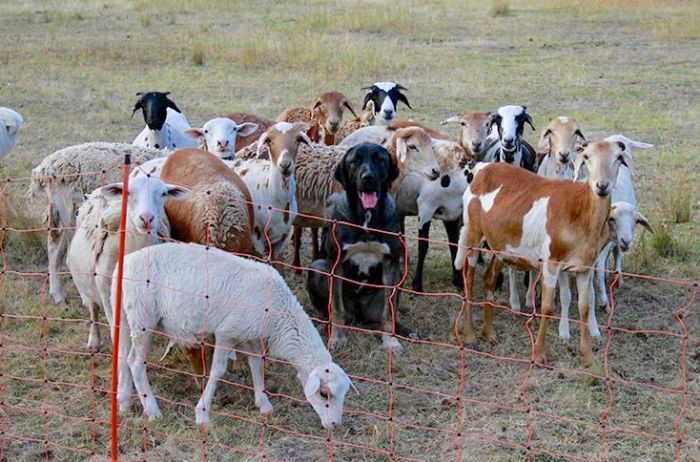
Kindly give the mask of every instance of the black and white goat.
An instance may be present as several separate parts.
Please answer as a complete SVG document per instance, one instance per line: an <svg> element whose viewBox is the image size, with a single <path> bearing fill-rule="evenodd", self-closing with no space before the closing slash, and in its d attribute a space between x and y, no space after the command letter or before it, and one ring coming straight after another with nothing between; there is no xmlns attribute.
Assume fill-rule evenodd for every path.
<svg viewBox="0 0 700 462"><path fill-rule="evenodd" d="M482 160L488 162L505 162L536 172L536 154L534 148L522 138L525 123L529 124L534 131L535 129L532 118L527 112L527 106L509 105L500 107L496 112L491 114L491 129Z"/></svg>
<svg viewBox="0 0 700 462"><path fill-rule="evenodd" d="M138 146L172 150L185 147L197 147L199 141L183 133L192 127L175 103L167 97L170 92L138 92L139 97L133 108L132 117L138 110L142 110L146 126L134 140L132 144Z"/></svg>
<svg viewBox="0 0 700 462"><path fill-rule="evenodd" d="M374 105L377 124L386 125L396 118L398 106L397 105L399 101L403 103L412 110L412 108L406 96L401 92L408 90L400 84L393 82L377 82L370 86L361 88L370 91L364 96L363 109L367 106L368 102L372 101Z"/></svg>

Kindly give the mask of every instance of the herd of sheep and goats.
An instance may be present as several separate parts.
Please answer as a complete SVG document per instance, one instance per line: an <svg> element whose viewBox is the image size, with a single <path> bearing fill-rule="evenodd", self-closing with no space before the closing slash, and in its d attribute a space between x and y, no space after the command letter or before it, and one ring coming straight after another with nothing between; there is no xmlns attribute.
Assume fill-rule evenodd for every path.
<svg viewBox="0 0 700 462"><path fill-rule="evenodd" d="M356 386L329 353L347 344L347 324L354 322L375 329L388 354L399 355L415 333L399 321L398 298L405 248L404 217L418 216L418 255L411 292L423 293L423 270L432 219L442 220L450 245L452 282L472 300L475 267L486 260L482 296L493 301L507 265L510 309L521 311L520 285L527 285L526 306L531 308L539 291L542 318L532 354L535 361L546 362L545 338L547 318L553 316L555 291L559 288L559 336L569 339L570 279L575 278L581 323L579 352L586 367L594 362L590 337L600 335L594 308L609 308L606 280L609 256L613 254L616 278L621 271L621 254L631 248L637 223L653 232L648 220L637 210L634 182L634 150L653 146L618 134L590 143L575 118L553 117L543 130L536 150L522 138L524 129L535 125L525 106L507 105L494 111L462 113L441 122L461 126L458 137L449 136L414 121L397 119L398 103L411 107L403 85L379 81L368 87L359 116L346 96L336 91L324 92L305 107L286 108L274 121L256 115L238 112L208 120L201 128L192 128L167 91L138 93L132 115L141 110L147 127L130 143L92 142L68 147L47 156L31 173L30 196L46 193L50 295L57 304L66 301L60 273L66 264L91 319L87 347L94 351L100 348L97 307L102 308L112 333L122 202L122 166L126 157L134 164L128 182L118 396L119 411L129 410L134 386L148 418L162 415L147 377L146 354L155 328L181 347L198 378L209 377L195 411L197 424L208 424L215 386L237 354L247 357L251 371L256 405L264 414L273 411L263 381L263 356L287 361L296 368L305 396L328 430L341 424L345 394ZM312 262L307 264L309 298L319 317L329 317L325 342L276 267L302 268L300 250L303 227L312 230ZM14 148L23 120L14 110L0 107L0 158ZM468 347L476 342L469 302L456 320L463 323L460 341ZM493 341L491 303L483 306L482 338ZM289 239L295 248L291 266L281 261ZM201 354L200 342L207 337L207 355Z"/></svg>

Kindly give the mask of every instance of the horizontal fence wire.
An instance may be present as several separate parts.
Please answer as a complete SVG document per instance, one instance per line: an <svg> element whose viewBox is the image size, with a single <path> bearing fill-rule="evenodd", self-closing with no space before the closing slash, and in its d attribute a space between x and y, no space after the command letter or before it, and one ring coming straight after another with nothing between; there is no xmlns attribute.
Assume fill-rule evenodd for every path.
<svg viewBox="0 0 700 462"><path fill-rule="evenodd" d="M263 334L270 321L297 316L302 323L307 314L296 315L274 303L274 278L260 279L257 299L233 301L197 287L174 287L162 284L148 266L148 285L205 306L204 322L220 306L232 305L241 310L264 310L256 341L224 348L227 354L238 359L218 382L209 427L195 426L195 407L208 377L207 355L217 344L200 329L195 346L206 367L203 375L194 371L176 350L160 358L165 344L190 344L192 339L173 335L158 326L147 332L155 338L146 354L146 370L164 415L160 422L144 417L138 395L133 394L131 410L119 418L119 460L175 460L184 453L189 460L482 460L486 458L583 461L620 460L641 453L658 460L689 460L700 453L698 410L700 404L697 371L700 358L697 313L698 281L606 270L611 310L601 325L594 367L584 368L577 351L548 332L548 350L557 352L555 362L537 363L534 359L536 330L543 317L537 300L523 311L512 310L508 304L456 289L415 291L407 283L418 240L443 249L451 243L364 227L358 224L298 213L305 218L314 218L328 227L337 250L342 250L334 232L340 225L398 238L403 248L396 285L364 284L365 289L386 290L391 320L413 318L414 311L449 307L441 322L443 332L431 332L419 324L420 337L334 318L329 301L327 313L317 313L304 301L303 306L330 346L329 332L337 328L348 334L348 344L331 354L361 392L346 395L342 426L334 430L323 429L293 370L307 367L301 362L271 356ZM0 343L0 460L108 460L111 426L109 415L111 364L110 325L100 307L98 320L91 321L71 285L70 274L62 265L57 274L50 274L42 256L15 254L23 250L21 243L36 235L45 243L51 234L71 236L78 228L74 221L66 226L38 225L36 221L11 222L19 200L32 178L7 178L0 185L2 248ZM514 351L503 347L515 340L501 337L495 344L466 344L461 333L467 308L478 314L488 307L493 309L497 336L507 323L518 344ZM52 217L56 189L72 184L105 185L122 171L119 161L99 171L32 179L44 183L49 204L45 214ZM262 415L253 405L254 386L239 361L248 357L262 359L266 393L276 411ZM270 254L243 256L276 267L299 298L305 300L303 278L315 268L291 265L285 256L274 261ZM49 293L49 276L59 276L69 292L70 304L55 306ZM352 281L337 273L342 261L335 259L321 275L329 280L329 300L335 284ZM659 313L650 324L634 317L634 310L647 299ZM386 334L404 344L404 356L380 351L379 342ZM90 352L83 343L93 323L101 332L102 348ZM633 287L641 301L620 305L618 292ZM641 352L646 341L661 347L658 357L645 357ZM663 405L663 424L643 411ZM209 281L209 264L187 270ZM487 261L505 253L474 247ZM411 313L403 313L395 295L413 306ZM570 319L577 331L588 328L587 320ZM437 278L451 280L451 268L445 264ZM290 212L260 204L249 204L278 214ZM45 203L41 193L34 204L37 217ZM559 404L546 401L550 393L564 400ZM580 415L567 407L582 401ZM95 268L92 276L112 279ZM654 297L644 292L655 289L664 296ZM43 248L30 248L29 252L42 254ZM648 369L649 377L633 371ZM559 321L556 312L547 319ZM565 441L573 435L579 442Z"/></svg>

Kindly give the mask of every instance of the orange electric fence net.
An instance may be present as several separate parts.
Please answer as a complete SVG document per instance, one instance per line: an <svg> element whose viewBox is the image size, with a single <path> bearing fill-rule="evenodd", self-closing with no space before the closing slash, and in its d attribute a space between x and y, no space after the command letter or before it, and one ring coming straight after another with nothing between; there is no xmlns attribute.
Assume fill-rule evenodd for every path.
<svg viewBox="0 0 700 462"><path fill-rule="evenodd" d="M495 301L486 301L480 292L482 265L471 302L478 334L484 306L493 307L495 341L464 344L461 331L468 302L464 291L452 288L446 242L435 238L424 285L432 290L418 293L407 282L418 239L412 231L398 237L403 246L397 285L383 288L392 295L389 312L421 335L416 338L389 332L406 350L401 356L381 350L383 330L332 318L333 327L347 332L347 344L330 354L354 382L360 394L349 392L344 401L343 424L332 431L322 428L319 416L308 402L296 370L307 366L302 362L272 354L262 333L277 317L291 314L274 303L275 278L262 271L254 299L221 300L207 287L159 287L204 306L208 316L219 308L264 311L256 341L231 345L229 353L261 359L266 391L274 412L264 414L256 407L251 372L239 362L231 362L214 395L209 426L196 426L195 409L210 370L206 366L203 382L178 348L163 356L169 343L187 340L159 326L150 330L154 341L148 346L146 372L163 415L162 419L145 418L139 398L134 394L130 409L119 416L117 448L119 461L172 460L505 460L568 461L631 460L700 460L700 324L697 313L698 282L627 273L609 275L610 314L598 312L602 336L594 342L595 365L585 369L578 352L578 334L587 324L572 318L572 339L567 342L557 337L558 307L551 318L547 341L549 362L541 365L532 360L541 316L538 301L520 311L511 310L502 291ZM98 351L85 346L91 324L85 304L101 303L95 292L91 300L81 300L63 263L65 249L56 253L58 272L50 275L44 251L47 240L66 244L75 227L75 215L56 221L58 202L50 200L64 178L46 178L49 202L46 224L30 218L47 211L43 198L28 206L24 197L30 178L9 178L3 181L0 197L2 240L0 343L0 460L111 460L112 345L103 309L99 307L97 324L103 341ZM286 256L274 262L327 344L330 310L322 316L312 310L305 287L309 266L293 267ZM96 187L119 179L122 167L116 164L101 172L81 173ZM50 276L58 277L67 294L67 302L56 304L49 288ZM166 271L187 271L195 280L211 271L205 260L202 267L170 268ZM196 346L204 360L215 338L198 333ZM157 282L159 268L148 268L148 278ZM469 249L490 259L487 249ZM331 232L341 223L328 222ZM267 256L250 258L268 262Z"/></svg>

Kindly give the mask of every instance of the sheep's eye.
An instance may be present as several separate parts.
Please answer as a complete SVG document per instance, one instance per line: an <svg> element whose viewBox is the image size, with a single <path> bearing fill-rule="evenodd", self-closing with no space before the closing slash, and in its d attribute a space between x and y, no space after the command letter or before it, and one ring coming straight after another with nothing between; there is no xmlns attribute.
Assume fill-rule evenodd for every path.
<svg viewBox="0 0 700 462"><path fill-rule="evenodd" d="M465 122L460 122L460 124L464 127L468 126L467 125L467 123Z"/></svg>
<svg viewBox="0 0 700 462"><path fill-rule="evenodd" d="M622 163L624 163L624 159L622 155L620 155L617 160Z"/></svg>
<svg viewBox="0 0 700 462"><path fill-rule="evenodd" d="M584 160L589 160L589 156L588 154L584 154L583 157Z"/></svg>
<svg viewBox="0 0 700 462"><path fill-rule="evenodd" d="M321 390L320 389L319 394L324 400L328 400L329 399L329 395L327 391L325 390Z"/></svg>
<svg viewBox="0 0 700 462"><path fill-rule="evenodd" d="M205 130L204 133L207 134L210 132L207 130Z"/></svg>
<svg viewBox="0 0 700 462"><path fill-rule="evenodd" d="M413 144L409 144L407 147L409 148L407 149L413 150L417 150L417 146Z"/></svg>
<svg viewBox="0 0 700 462"><path fill-rule="evenodd" d="M616 221L614 217L609 217L608 222L612 224L614 224Z"/></svg>

